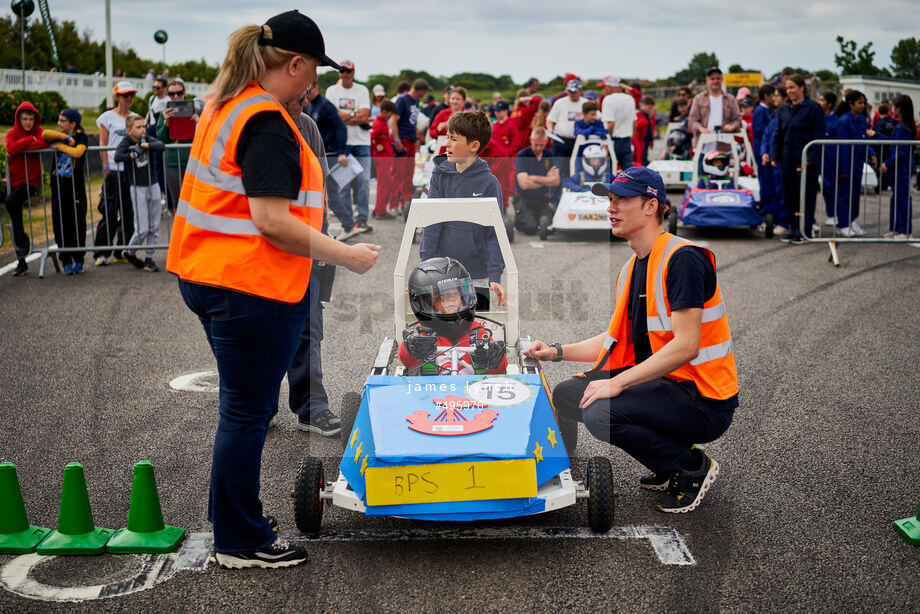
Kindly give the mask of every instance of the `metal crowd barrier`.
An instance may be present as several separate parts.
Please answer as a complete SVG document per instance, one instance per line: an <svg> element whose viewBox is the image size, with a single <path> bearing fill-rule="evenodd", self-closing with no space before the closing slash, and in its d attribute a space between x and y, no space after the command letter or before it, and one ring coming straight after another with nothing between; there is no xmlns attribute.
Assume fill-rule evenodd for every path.
<svg viewBox="0 0 920 614"><path fill-rule="evenodd" d="M37 191L31 193L22 207L23 224L30 241L29 253L40 253L39 277L43 278L49 256L57 273L61 270L57 254L84 253L91 258L84 260L84 267L93 265L95 260L94 252L109 253L128 250L138 253L147 250L167 250L172 227L173 212L169 211L169 204L178 202L184 167L174 182L169 182L164 167L161 201L154 204L159 210L159 242L155 245L127 245L135 231L136 212L130 197L130 184L125 174L132 171L109 170L116 178L106 183L100 151L108 151L109 166L113 165L114 147L89 146L84 154L84 177L87 207L85 212L81 212L77 197L68 198L69 202L53 202L52 193L61 194L63 189L76 196L78 186L74 176L64 177L50 173L52 156L59 155L55 149L31 150L25 159L27 177L29 162L34 164L37 156L41 169L41 183ZM70 228L58 227L58 234L66 237L63 243L76 245L57 245L54 230L55 220L61 225L66 220L73 223ZM191 144L167 144L163 155L172 150L190 150ZM6 164L6 177L7 195L11 191L9 155ZM92 236L90 241L81 231L80 218L86 219L87 212L86 233ZM73 217L65 216L65 207L73 207ZM31 206L36 197L40 199L40 206ZM116 194L110 194L110 186L115 186ZM11 231L11 241L15 247L15 235ZM154 173L150 164L146 172ZM152 183L157 183L158 179L155 175ZM102 231L109 236L99 236Z"/></svg>
<svg viewBox="0 0 920 614"><path fill-rule="evenodd" d="M913 174L908 172L906 179L894 170L905 163L910 170L913 166L911 159L920 149L920 140L897 140L875 139L848 140L819 139L807 143L802 152L801 168L805 169L809 151L816 147L822 148L818 167L818 181L820 197L815 198L815 221L818 230L807 241L827 243L830 251L829 260L836 266L840 265L837 243L920 243L920 236L912 236L914 222L920 225L920 218L914 219L916 212L913 207L912 188ZM857 223L862 233L843 230L836 225L829 228L821 215L821 197L828 197L828 190L835 203L832 217L836 219L839 205L838 192L846 194L846 219ZM804 171L800 177L799 196L801 221L806 219L806 205L807 177ZM880 173L882 163L893 153L894 163L887 173ZM897 206L896 197L899 192L906 195L906 210ZM849 147L850 152L841 168L839 153L843 147ZM878 159L875 168L869 165L870 146ZM907 158L901 153L899 146L911 146ZM856 159L865 156L866 160L862 169L858 168ZM862 171L858 186L854 184L857 171ZM908 232L893 236L899 226Z"/></svg>

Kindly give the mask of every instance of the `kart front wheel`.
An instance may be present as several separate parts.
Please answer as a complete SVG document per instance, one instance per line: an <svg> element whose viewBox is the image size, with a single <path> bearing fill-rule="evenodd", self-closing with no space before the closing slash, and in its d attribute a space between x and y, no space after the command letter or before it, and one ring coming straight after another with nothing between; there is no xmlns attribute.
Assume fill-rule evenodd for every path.
<svg viewBox="0 0 920 614"><path fill-rule="evenodd" d="M608 458L596 456L588 460L586 476L586 484L589 494L587 503L588 511L588 524L592 531L600 533L606 532L613 526L614 518L614 502L615 494L613 486L612 466Z"/></svg>
<svg viewBox="0 0 920 614"><path fill-rule="evenodd" d="M294 512L295 524L302 533L309 535L315 535L319 532L323 510L323 501L320 494L324 487L324 481L323 466L321 461L312 457L305 457L301 463L296 478L294 490Z"/></svg>
<svg viewBox="0 0 920 614"><path fill-rule="evenodd" d="M546 241L548 238L550 232L549 228L552 222L552 218L548 216L541 216L538 223L538 227L539 237L541 241Z"/></svg>
<svg viewBox="0 0 920 614"><path fill-rule="evenodd" d="M343 442L343 446L347 449L358 412L362 401L362 394L354 391L350 391L345 393L342 400L340 417L341 421L341 435Z"/></svg>
<svg viewBox="0 0 920 614"><path fill-rule="evenodd" d="M513 242L515 233L514 228L514 220L506 217L504 223L509 243Z"/></svg>

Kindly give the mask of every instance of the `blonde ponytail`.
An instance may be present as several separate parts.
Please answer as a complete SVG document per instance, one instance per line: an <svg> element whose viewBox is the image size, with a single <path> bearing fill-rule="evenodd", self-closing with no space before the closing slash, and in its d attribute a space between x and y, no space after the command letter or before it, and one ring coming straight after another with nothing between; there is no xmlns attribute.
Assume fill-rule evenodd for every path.
<svg viewBox="0 0 920 614"><path fill-rule="evenodd" d="M247 25L236 30L228 38L228 50L219 72L206 97L219 107L242 92L253 81L260 81L268 70L283 64L296 55L309 56L288 51L272 46L259 44L260 36L271 40L272 34L270 26Z"/></svg>

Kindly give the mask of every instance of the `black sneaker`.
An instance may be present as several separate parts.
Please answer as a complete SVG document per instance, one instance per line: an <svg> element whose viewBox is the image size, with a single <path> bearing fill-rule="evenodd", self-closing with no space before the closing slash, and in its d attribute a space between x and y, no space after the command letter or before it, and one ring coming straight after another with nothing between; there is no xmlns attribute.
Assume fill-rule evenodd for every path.
<svg viewBox="0 0 920 614"><path fill-rule="evenodd" d="M650 473L640 477L639 483L642 488L653 491L666 491L672 476L664 474ZM692 444L691 450L697 449L703 452L704 450L703 446ZM692 454L692 459L697 459L697 462L701 462L701 457Z"/></svg>
<svg viewBox="0 0 920 614"><path fill-rule="evenodd" d="M381 214L375 214L375 219L382 220L391 220L396 219L396 216L389 213L385 213Z"/></svg>
<svg viewBox="0 0 920 614"><path fill-rule="evenodd" d="M804 244L806 241L802 234L798 232L791 232L780 238L780 241L786 243L793 245L797 245Z"/></svg>
<svg viewBox="0 0 920 614"><path fill-rule="evenodd" d="M666 493L660 497L656 503L656 510L668 513L685 513L696 509L718 475L719 469L719 464L701 451L702 465L698 470L690 471L683 469L676 473L670 480Z"/></svg>
<svg viewBox="0 0 920 614"><path fill-rule="evenodd" d="M341 430L341 419L328 409L322 411L308 419L301 417L298 418L298 428L303 431L312 432L328 437L337 436Z"/></svg>
<svg viewBox="0 0 920 614"><path fill-rule="evenodd" d="M359 221L356 226L359 232L364 233L368 233L373 232L373 227L369 226L366 221Z"/></svg>
<svg viewBox="0 0 920 614"><path fill-rule="evenodd" d="M291 545L286 541L276 537L275 541L270 545L251 552L230 554L216 553L215 558L220 566L227 569L258 568L279 568L295 566L307 561L307 553L303 547Z"/></svg>
<svg viewBox="0 0 920 614"><path fill-rule="evenodd" d="M12 273L12 277L17 277L22 276L26 274L28 270L28 266L25 259L19 259L17 266Z"/></svg>
<svg viewBox="0 0 920 614"><path fill-rule="evenodd" d="M134 255L129 253L126 251L122 253L123 258L127 260L131 265L138 269L144 269L144 262L142 261Z"/></svg>
<svg viewBox="0 0 920 614"><path fill-rule="evenodd" d="M150 272L158 272L159 268L158 267L152 258L146 258L143 264L143 270Z"/></svg>
<svg viewBox="0 0 920 614"><path fill-rule="evenodd" d="M656 473L650 473L639 478L640 486L645 489L655 491L666 491L670 482L670 476L662 474L660 475Z"/></svg>

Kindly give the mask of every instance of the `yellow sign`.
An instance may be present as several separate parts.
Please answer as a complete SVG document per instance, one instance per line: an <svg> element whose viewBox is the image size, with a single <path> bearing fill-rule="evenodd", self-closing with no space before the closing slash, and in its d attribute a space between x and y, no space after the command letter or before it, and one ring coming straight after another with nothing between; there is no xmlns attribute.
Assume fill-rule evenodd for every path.
<svg viewBox="0 0 920 614"><path fill-rule="evenodd" d="M365 481L368 505L390 505L535 497L537 492L535 459L525 459L385 467L367 467Z"/></svg>
<svg viewBox="0 0 920 614"><path fill-rule="evenodd" d="M764 81L762 73L758 72L754 72L750 73L729 73L723 75L723 83L726 87L758 86L762 85Z"/></svg>

